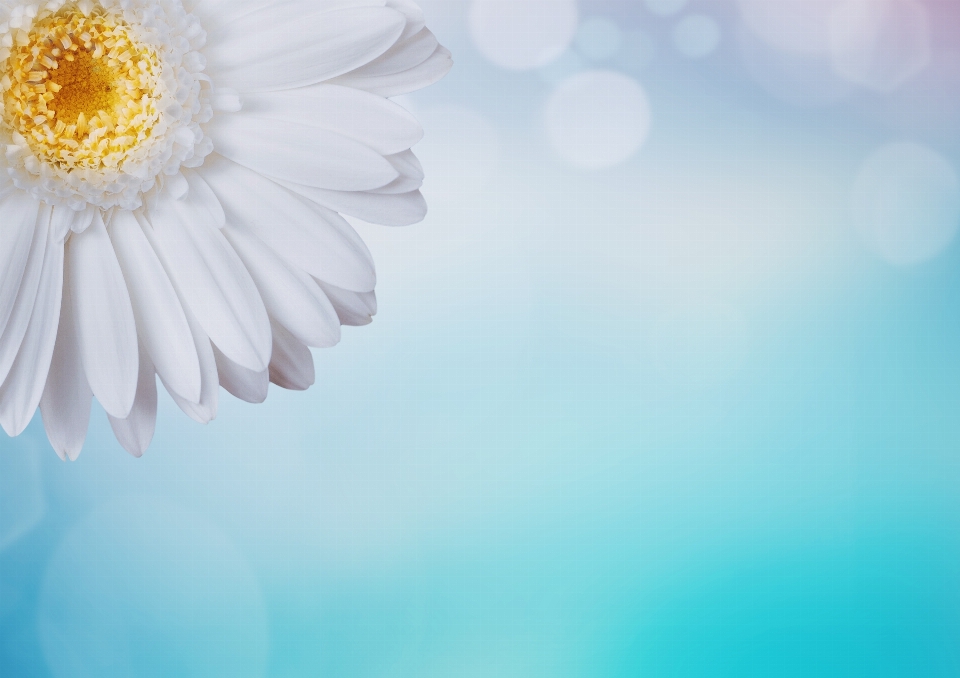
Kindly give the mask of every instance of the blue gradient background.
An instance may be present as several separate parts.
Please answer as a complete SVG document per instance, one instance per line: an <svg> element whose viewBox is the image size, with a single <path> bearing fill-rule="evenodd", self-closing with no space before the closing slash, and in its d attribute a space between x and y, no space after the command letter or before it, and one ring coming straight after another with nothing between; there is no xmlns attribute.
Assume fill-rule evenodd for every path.
<svg viewBox="0 0 960 678"><path fill-rule="evenodd" d="M788 101L751 74L744 60L744 26L733 2L692 0L679 13L660 17L638 0L581 0L580 16L611 19L625 35L620 52L593 66L573 50L544 71L508 72L485 60L469 36L466 1L426 0L428 23L455 55L456 68L443 83L403 100L424 120L427 136L420 145L431 212L424 224L396 230L358 224L378 263L380 312L372 326L346 331L338 348L315 353L319 383L304 395L273 389L265 405L249 406L224 395L217 421L200 428L162 396L156 441L141 461L124 454L97 406L81 460L65 465L48 448L39 415L23 437L0 441L0 676L119 676L415 678L955 677L960 671L960 251L954 244L916 266L895 266L875 255L851 225L848 196L863 158L890 141L923 143L957 166L960 157L960 56L960 10L934 1L934 60L928 70L890 94L855 90L830 102ZM543 110L557 79L590 66L636 77L649 96L653 127L642 149L624 164L592 173L563 163L544 138ZM714 18L723 31L718 51L699 60L678 55L670 40L678 20L694 11Z"/></svg>

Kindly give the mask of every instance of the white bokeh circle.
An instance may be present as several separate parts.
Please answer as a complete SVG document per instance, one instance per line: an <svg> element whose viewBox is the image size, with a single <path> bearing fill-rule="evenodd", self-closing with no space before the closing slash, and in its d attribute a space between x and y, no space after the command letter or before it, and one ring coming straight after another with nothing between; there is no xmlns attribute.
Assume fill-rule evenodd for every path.
<svg viewBox="0 0 960 678"><path fill-rule="evenodd" d="M936 257L952 242L960 225L960 178L950 162L932 149L913 143L895 143L884 146L867 158L860 169L853 186L851 201L851 215L855 226L871 250L883 260L895 265L906 266L918 264Z"/></svg>
<svg viewBox="0 0 960 678"><path fill-rule="evenodd" d="M234 678L262 678L267 668L269 637L265 607L257 578L234 543L212 524L166 500L130 496L104 504L74 527L64 538L49 561L41 586L37 616L40 644L53 677L146 678L177 675Z"/></svg>
<svg viewBox="0 0 960 678"><path fill-rule="evenodd" d="M751 31L741 28L736 35L738 51L747 73L754 81L775 98L792 106L811 108L832 106L852 96L856 86L835 74L829 53L817 54L793 54L774 47Z"/></svg>
<svg viewBox="0 0 960 678"><path fill-rule="evenodd" d="M932 55L930 17L926 8L914 0L885 0L866 2L849 2L835 9L830 18L830 49L834 70L840 76L853 83L874 91L887 92L894 90L921 72L929 65Z"/></svg>
<svg viewBox="0 0 960 678"><path fill-rule="evenodd" d="M469 27L474 44L487 59L504 69L520 71L538 69L550 63L561 55L571 44L576 34L579 22L579 13L576 0L472 0L469 12Z"/></svg>
<svg viewBox="0 0 960 678"><path fill-rule="evenodd" d="M847 0L737 0L743 21L751 31L769 45L785 52L796 54L823 54L829 52L830 42L830 21L832 13Z"/></svg>
<svg viewBox="0 0 960 678"><path fill-rule="evenodd" d="M590 170L598 170L617 165L627 160L637 152L647 138L651 122L651 114L647 95L636 80L620 73L603 70L591 70L572 76L559 85L552 94L546 106L545 125L550 145L560 158L573 165Z"/></svg>
<svg viewBox="0 0 960 678"><path fill-rule="evenodd" d="M693 59L702 58L708 56L714 52L720 44L722 35L720 27L716 20L706 15L698 14L692 14L681 19L674 28L673 35L674 46L680 54Z"/></svg>

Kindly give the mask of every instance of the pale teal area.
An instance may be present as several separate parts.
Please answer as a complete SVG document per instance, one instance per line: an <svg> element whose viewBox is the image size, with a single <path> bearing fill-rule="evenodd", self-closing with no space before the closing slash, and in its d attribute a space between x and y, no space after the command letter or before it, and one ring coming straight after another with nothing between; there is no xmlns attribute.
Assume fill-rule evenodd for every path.
<svg viewBox="0 0 960 678"><path fill-rule="evenodd" d="M26 534L30 532L42 518L45 511L45 501L40 472L40 451L44 446L37 441L26 438L6 445L4 452L0 457L0 551L13 544Z"/></svg>

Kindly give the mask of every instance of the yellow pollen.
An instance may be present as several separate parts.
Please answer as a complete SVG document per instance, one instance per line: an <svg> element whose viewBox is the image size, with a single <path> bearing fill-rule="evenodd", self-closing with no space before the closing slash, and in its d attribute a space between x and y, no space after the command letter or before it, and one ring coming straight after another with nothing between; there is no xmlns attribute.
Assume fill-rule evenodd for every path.
<svg viewBox="0 0 960 678"><path fill-rule="evenodd" d="M55 13L38 16L29 32L21 31L0 67L0 89L3 93L3 120L24 138L37 158L68 171L75 169L119 168L151 134L160 116L156 107L161 66L156 52L135 39L129 27L119 19L97 8L85 15L72 3Z"/></svg>
<svg viewBox="0 0 960 678"><path fill-rule="evenodd" d="M83 113L90 117L98 111L103 110L107 111L114 110L122 101L115 84L122 79L122 73L117 69L111 68L101 59L94 59L90 52L80 51L72 61L60 60L57 69L50 72L48 90L54 92L54 96L47 104L48 110L53 111L55 120L74 125L79 115Z"/></svg>

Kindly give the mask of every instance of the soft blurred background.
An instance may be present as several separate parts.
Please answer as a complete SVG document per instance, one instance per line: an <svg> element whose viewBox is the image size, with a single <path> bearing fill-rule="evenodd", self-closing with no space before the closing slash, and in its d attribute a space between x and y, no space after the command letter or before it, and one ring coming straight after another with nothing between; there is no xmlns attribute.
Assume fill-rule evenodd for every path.
<svg viewBox="0 0 960 678"><path fill-rule="evenodd" d="M941 0L422 0L429 24L454 54L457 66L443 83L401 101L421 118L430 215L422 225L395 230L358 224L378 262L380 312L372 326L346 332L338 348L317 353L319 384L305 395L273 390L266 404L251 407L225 395L217 421L200 428L163 398L155 443L142 461L126 456L96 408L87 447L77 464L62 464L48 446L38 417L21 438L0 440L0 675L7 677L451 678L952 677L960 676L960 246L960 1Z"/></svg>

